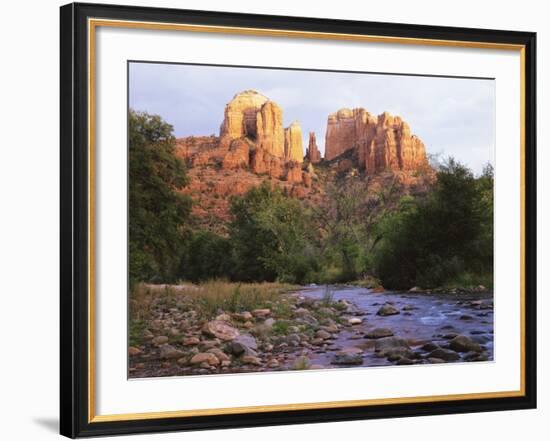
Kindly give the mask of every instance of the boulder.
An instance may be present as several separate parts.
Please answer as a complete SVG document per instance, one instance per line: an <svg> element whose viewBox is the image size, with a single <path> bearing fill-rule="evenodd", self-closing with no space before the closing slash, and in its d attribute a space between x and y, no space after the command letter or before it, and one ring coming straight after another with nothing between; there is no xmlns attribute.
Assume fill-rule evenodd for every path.
<svg viewBox="0 0 550 441"><path fill-rule="evenodd" d="M225 322L217 320L206 322L201 331L206 335L217 338L224 341L230 341L234 339L239 335L239 331Z"/></svg>
<svg viewBox="0 0 550 441"><path fill-rule="evenodd" d="M271 310L267 308L262 308L264 309L256 309L252 311L252 315L256 318L264 319L268 317L271 313Z"/></svg>
<svg viewBox="0 0 550 441"><path fill-rule="evenodd" d="M439 348L434 350L429 353L428 358L436 358L441 359L445 361L456 361L460 359L460 357L458 353L452 350L448 349Z"/></svg>
<svg viewBox="0 0 550 441"><path fill-rule="evenodd" d="M386 304L379 308L378 312L377 310L377 315L382 316L386 316L399 314L400 312L398 309L393 306L389 304Z"/></svg>
<svg viewBox="0 0 550 441"><path fill-rule="evenodd" d="M193 336L191 337L183 338L182 343L185 346L195 346L201 343L200 339L197 337Z"/></svg>
<svg viewBox="0 0 550 441"><path fill-rule="evenodd" d="M183 351L177 349L171 345L167 344L165 344L160 347L160 358L165 359L178 359L184 356L185 355Z"/></svg>
<svg viewBox="0 0 550 441"><path fill-rule="evenodd" d="M231 321L231 317L230 315L226 313L223 313L216 316L215 320L220 321L232 322Z"/></svg>
<svg viewBox="0 0 550 441"><path fill-rule="evenodd" d="M191 364L196 365L196 364L200 365L204 363L208 364L210 366L216 366L220 364L220 360L217 358L215 354L211 353L198 353L191 358L190 362Z"/></svg>
<svg viewBox="0 0 550 441"><path fill-rule="evenodd" d="M220 362L229 361L230 361L230 357L221 350L222 349L216 348L212 348L208 350L205 352L213 354L217 357Z"/></svg>
<svg viewBox="0 0 550 441"><path fill-rule="evenodd" d="M258 366L262 365L261 359L259 357L252 355L243 355L241 359L241 362L244 364L250 364Z"/></svg>
<svg viewBox="0 0 550 441"><path fill-rule="evenodd" d="M386 337L375 340L375 351L379 356L386 357L391 361L395 361L401 357L412 358L416 357L405 340L397 337Z"/></svg>
<svg viewBox="0 0 550 441"><path fill-rule="evenodd" d="M482 347L477 343L468 337L463 335L456 335L449 343L449 348L457 352L468 352L472 351L477 352L482 352Z"/></svg>
<svg viewBox="0 0 550 441"><path fill-rule="evenodd" d="M364 338L374 339L378 339L386 337L390 337L394 335L393 331L391 329L387 328L375 328L367 333Z"/></svg>
<svg viewBox="0 0 550 441"><path fill-rule="evenodd" d="M160 346L167 343L169 340L170 339L166 336L158 336L152 339L152 343L156 346Z"/></svg>
<svg viewBox="0 0 550 441"><path fill-rule="evenodd" d="M131 346L130 346L128 350L129 356L135 356L141 354L142 352L139 348Z"/></svg>
<svg viewBox="0 0 550 441"><path fill-rule="evenodd" d="M322 329L316 331L315 336L317 338L323 339L324 340L329 339L333 336L330 333Z"/></svg>
<svg viewBox="0 0 550 441"><path fill-rule="evenodd" d="M228 344L228 351L238 356L242 354L249 355L257 355L257 350L258 348L256 339L250 335L240 335Z"/></svg>
<svg viewBox="0 0 550 441"><path fill-rule="evenodd" d="M341 365L359 365L363 363L363 352L358 348L346 348L342 350L335 353L331 361L332 364Z"/></svg>
<svg viewBox="0 0 550 441"><path fill-rule="evenodd" d="M423 345L422 345L421 349L427 352L430 352L439 348L440 348L440 346L432 342L428 342Z"/></svg>

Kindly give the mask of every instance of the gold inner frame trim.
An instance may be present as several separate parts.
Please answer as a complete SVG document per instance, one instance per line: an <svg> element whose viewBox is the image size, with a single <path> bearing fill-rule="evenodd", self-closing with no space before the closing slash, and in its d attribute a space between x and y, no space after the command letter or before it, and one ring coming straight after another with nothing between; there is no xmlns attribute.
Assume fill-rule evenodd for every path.
<svg viewBox="0 0 550 441"><path fill-rule="evenodd" d="M181 24L99 19L89 18L88 23L88 156L88 251L88 423L187 417L225 415L245 413L309 410L396 404L404 404L515 397L525 396L525 211L525 71L525 46L518 44L503 44L499 43L432 39L316 32L240 27ZM95 271L95 101L95 70L96 64L95 39L97 27L108 27L153 30L232 34L253 36L322 39L343 41L430 46L474 48L518 51L520 55L520 218L520 330L520 390L507 391L389 398L252 406L225 408L184 410L100 415L96 415L95 384Z"/></svg>

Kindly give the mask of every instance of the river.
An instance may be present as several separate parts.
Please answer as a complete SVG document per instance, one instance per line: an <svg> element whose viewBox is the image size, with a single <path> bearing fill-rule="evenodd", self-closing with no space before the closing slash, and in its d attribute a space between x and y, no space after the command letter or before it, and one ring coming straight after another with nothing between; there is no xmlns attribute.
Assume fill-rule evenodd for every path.
<svg viewBox="0 0 550 441"><path fill-rule="evenodd" d="M346 317L357 317L363 319L360 324L345 327L337 334L328 347L313 350L307 355L311 362L324 368L335 367L331 362L334 352L344 349L358 348L363 351L362 366L382 366L395 364L375 353L373 339L364 338L369 332L377 328L389 328L395 336L405 339L416 352L426 358L426 353L421 350L424 344L431 342L443 348L448 347L450 341L456 334L463 335L482 345L488 360L493 360L494 353L493 336L493 297L491 292L478 293L436 294L401 292L388 292L376 293L369 289L352 287L331 287L333 301L344 300L352 303L354 307L351 314ZM301 290L294 295L301 297L320 299L325 295L325 287L314 287ZM399 314L384 316L377 315L378 310L385 304L390 304L398 310ZM466 353L461 353L458 362L465 361Z"/></svg>

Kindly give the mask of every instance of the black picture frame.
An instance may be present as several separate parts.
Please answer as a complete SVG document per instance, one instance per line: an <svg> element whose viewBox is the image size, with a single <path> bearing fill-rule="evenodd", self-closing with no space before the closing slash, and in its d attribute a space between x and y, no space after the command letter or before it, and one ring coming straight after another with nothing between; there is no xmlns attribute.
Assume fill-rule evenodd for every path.
<svg viewBox="0 0 550 441"><path fill-rule="evenodd" d="M366 419L536 408L536 33L496 30L306 18L155 8L73 3L61 7L60 12L60 221L60 348L60 433L70 438L119 434L244 427ZM176 23L360 35L369 35L450 41L496 43L524 46L524 94L525 178L524 210L525 263L524 396L393 404L231 414L222 415L105 421L90 421L88 386L89 339L88 262L88 118L87 21L89 17L121 20Z"/></svg>

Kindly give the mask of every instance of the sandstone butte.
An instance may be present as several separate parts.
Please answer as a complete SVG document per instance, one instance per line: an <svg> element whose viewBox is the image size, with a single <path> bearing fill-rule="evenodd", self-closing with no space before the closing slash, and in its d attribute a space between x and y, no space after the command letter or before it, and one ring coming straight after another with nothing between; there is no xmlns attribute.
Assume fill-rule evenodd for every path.
<svg viewBox="0 0 550 441"><path fill-rule="evenodd" d="M342 109L328 116L325 143L325 159L321 157L314 132L310 132L305 157L302 142L302 127L295 121L285 128L283 124L283 111L278 104L254 90L246 90L237 94L226 105L218 136L192 136L176 140L176 154L189 163L190 185L182 191L193 195L196 202L193 209L199 217L228 220L229 196L241 194L262 183L266 177L272 178L272 185L276 184L295 197L320 198L324 192L312 165L325 164L329 170L339 173L359 169L366 175L381 175L389 171L398 175L403 182L414 183L412 171L427 165L425 147L421 140L411 133L408 124L399 117L384 113L378 116L371 114L362 108L352 109Z"/></svg>
<svg viewBox="0 0 550 441"><path fill-rule="evenodd" d="M331 161L351 150L356 154L359 168L365 170L366 174L372 175L389 170L396 171L400 170L407 171L415 170L427 164L425 147L422 141L416 136L411 134L409 125L398 116L393 116L386 112L378 116L372 115L363 108L348 109L344 108L328 116L325 144L325 160Z"/></svg>

